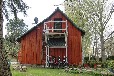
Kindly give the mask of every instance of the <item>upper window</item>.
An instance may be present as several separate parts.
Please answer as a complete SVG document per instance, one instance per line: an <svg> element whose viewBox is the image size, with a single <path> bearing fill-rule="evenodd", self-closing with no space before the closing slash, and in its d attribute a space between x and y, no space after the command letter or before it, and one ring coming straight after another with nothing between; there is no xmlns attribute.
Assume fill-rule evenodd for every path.
<svg viewBox="0 0 114 76"><path fill-rule="evenodd" d="M54 22L54 29L62 29L62 22ZM55 18L54 21L62 21L62 18ZM62 32L62 30L54 30L54 32Z"/></svg>

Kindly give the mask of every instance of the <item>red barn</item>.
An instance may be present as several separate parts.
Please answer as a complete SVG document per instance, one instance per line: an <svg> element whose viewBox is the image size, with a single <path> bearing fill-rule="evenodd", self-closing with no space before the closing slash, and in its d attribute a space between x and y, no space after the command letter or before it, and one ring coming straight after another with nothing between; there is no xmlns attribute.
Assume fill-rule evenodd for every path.
<svg viewBox="0 0 114 76"><path fill-rule="evenodd" d="M52 13L52 14L41 22L31 29L26 33L19 38L18 39L18 43L19 41L21 45L18 54L18 59L20 63L25 64L37 64L41 65L46 64L47 66L49 58L51 56L59 57L57 56L60 56L62 60L64 56L66 57L66 61L71 65L73 64L74 65L81 63L82 63L82 36L86 33L82 30L72 21L58 8Z"/></svg>

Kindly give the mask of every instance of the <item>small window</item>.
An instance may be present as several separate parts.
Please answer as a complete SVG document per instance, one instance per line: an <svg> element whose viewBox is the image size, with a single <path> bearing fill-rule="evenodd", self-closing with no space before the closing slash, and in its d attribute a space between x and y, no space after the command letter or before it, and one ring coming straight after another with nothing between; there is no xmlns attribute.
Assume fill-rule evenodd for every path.
<svg viewBox="0 0 114 76"><path fill-rule="evenodd" d="M54 29L62 29L62 22L54 22ZM55 18L54 21L62 21L62 18ZM62 30L54 30L54 32L62 32Z"/></svg>

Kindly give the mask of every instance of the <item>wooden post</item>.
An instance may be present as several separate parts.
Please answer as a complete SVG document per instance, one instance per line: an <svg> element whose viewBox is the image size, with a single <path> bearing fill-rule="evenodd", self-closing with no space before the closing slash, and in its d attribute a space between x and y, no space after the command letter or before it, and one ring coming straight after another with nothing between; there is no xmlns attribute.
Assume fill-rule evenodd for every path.
<svg viewBox="0 0 114 76"><path fill-rule="evenodd" d="M83 48L84 47L81 48L82 52L82 65L84 62L84 53L85 55ZM82 42L82 36L81 39L81 47L83 45Z"/></svg>
<svg viewBox="0 0 114 76"><path fill-rule="evenodd" d="M66 46L66 62L68 62L68 60L67 57L68 59L67 54L67 44Z"/></svg>
<svg viewBox="0 0 114 76"><path fill-rule="evenodd" d="M47 62L47 45L46 48L46 67L48 67Z"/></svg>
<svg viewBox="0 0 114 76"><path fill-rule="evenodd" d="M46 22L44 22L44 27L45 39L46 45L47 43L47 39L46 32L47 27L46 26ZM46 46L46 62L45 63L47 68L48 66L48 59L47 61L48 51L47 53L48 49L47 44Z"/></svg>
<svg viewBox="0 0 114 76"><path fill-rule="evenodd" d="M48 62L49 62L49 46L47 46L48 48ZM48 67L49 67L49 63L48 63Z"/></svg>
<svg viewBox="0 0 114 76"><path fill-rule="evenodd" d="M45 21L44 23L44 31L45 29Z"/></svg>

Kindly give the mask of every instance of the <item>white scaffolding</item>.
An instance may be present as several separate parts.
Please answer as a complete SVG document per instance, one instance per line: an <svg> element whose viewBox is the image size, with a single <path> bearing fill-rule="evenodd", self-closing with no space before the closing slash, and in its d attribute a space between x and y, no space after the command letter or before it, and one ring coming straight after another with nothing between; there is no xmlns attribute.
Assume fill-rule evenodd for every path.
<svg viewBox="0 0 114 76"><path fill-rule="evenodd" d="M45 22L44 23L44 28L43 32L44 30L45 40L45 41L47 45L47 40L49 39L49 35L64 35L65 37L65 43L67 43L63 46L55 46L49 47L51 46L46 45L46 66L47 68L49 66L48 62L49 58L49 54L50 50L49 52L50 48L66 48L66 54L65 52L66 58L66 62L68 62L67 58L68 54L68 48L67 50L68 45L67 47L68 35L68 29L67 20L65 21L51 21L53 20ZM61 29L54 29L52 26L51 29L48 27L48 23L55 23L53 22L58 22L65 23L66 27L65 25L65 28ZM62 30L60 31L64 30L66 32L54 32L54 30ZM54 26L54 25L53 24L53 26ZM50 33L50 31L51 31L51 32Z"/></svg>

